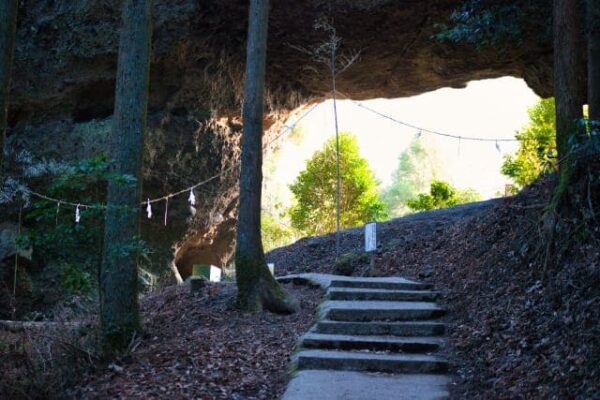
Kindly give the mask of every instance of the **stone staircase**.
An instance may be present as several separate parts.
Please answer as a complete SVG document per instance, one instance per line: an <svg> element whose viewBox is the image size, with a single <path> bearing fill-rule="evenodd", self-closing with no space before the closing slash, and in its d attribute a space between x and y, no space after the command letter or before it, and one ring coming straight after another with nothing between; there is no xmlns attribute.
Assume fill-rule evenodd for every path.
<svg viewBox="0 0 600 400"><path fill-rule="evenodd" d="M356 278L328 276L324 279L312 273L307 279L327 289L327 299L318 309L318 321L300 340L292 362L296 372L283 397L284 400L339 400L436 399L447 397L448 377L444 375L448 368L448 361L439 354L445 343L443 337L445 325L437 320L446 312L434 302L439 296L430 285L398 278ZM301 279L296 276L280 279L285 281Z"/></svg>

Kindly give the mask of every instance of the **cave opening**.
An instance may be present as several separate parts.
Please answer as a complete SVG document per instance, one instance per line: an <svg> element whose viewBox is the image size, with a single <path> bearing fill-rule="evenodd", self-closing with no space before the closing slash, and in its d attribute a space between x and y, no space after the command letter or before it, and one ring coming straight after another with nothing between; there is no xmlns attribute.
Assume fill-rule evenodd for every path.
<svg viewBox="0 0 600 400"><path fill-rule="evenodd" d="M349 132L357 138L361 155L367 160L379 186L380 194L384 195L395 184L401 183L406 169L398 173L401 157L413 157L413 172L420 177L412 196L429 191L429 185L433 180L446 182L459 190L468 191L483 200L504 196L511 180L501 174L501 166L506 155L514 153L518 146L514 134L528 122L528 110L540 99L522 79L507 76L501 78L473 81L462 88L444 88L411 97L388 99L383 98L357 101L341 95L337 105L340 132ZM334 117L332 100L327 100L309 107L305 106L294 111L284 125L291 132L275 135L278 139L272 150L264 156L263 218L275 219L284 229L292 225L287 211L295 201L290 186L296 179L314 153L322 148L327 140L335 136ZM409 210L405 207L399 206L390 210L389 218L405 215ZM265 244L267 248L288 244L300 238L292 234L288 240ZM425 156L416 161L410 149L417 142ZM481 141L472 138L486 139Z"/></svg>
<svg viewBox="0 0 600 400"><path fill-rule="evenodd" d="M348 132L356 136L362 157L366 159L378 183L379 194L383 196L394 183L394 174L399 167L400 160L415 142L419 142L426 156L412 166L421 179L412 195L429 191L429 184L434 180L444 181L461 190L472 190L483 200L504 196L509 179L501 174L500 169L505 156L514 152L518 146L514 134L529 121L528 111L540 98L521 78L506 77L472 81L463 88L444 88L410 97L357 100L341 95L338 101L338 116L341 132ZM321 149L326 141L335 136L332 99L328 99L314 103L307 103L291 111L286 119L274 123L266 134L263 170L263 240L266 251L292 243L306 235L293 228L288 212L294 200L289 187L315 152ZM194 264L211 264L225 269L233 254L235 237L235 216L218 223L207 235L188 238L181 243L176 252L175 263L184 279L188 277ZM405 208L390 209L389 219L405 215L410 211ZM471 141L470 138L483 138L487 141ZM498 142L492 139L508 140Z"/></svg>

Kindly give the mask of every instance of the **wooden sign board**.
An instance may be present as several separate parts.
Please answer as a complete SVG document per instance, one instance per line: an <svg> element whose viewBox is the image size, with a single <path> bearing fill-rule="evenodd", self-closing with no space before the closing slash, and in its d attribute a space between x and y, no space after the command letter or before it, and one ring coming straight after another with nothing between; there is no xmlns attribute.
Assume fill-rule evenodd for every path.
<svg viewBox="0 0 600 400"><path fill-rule="evenodd" d="M371 252L376 251L377 246L376 237L376 223L374 222L365 225L365 252Z"/></svg>

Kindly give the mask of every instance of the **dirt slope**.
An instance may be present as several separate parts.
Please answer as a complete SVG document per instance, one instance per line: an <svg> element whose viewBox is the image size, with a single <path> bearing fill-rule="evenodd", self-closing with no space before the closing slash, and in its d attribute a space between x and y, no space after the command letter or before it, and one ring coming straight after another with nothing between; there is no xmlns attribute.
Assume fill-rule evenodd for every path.
<svg viewBox="0 0 600 400"><path fill-rule="evenodd" d="M560 240L569 250L558 266L550 266L545 280L534 251L538 242L539 218L548 197L548 185L543 183L515 197L474 204L441 211L423 213L381 224L378 232L381 248L377 255L375 273L388 276L399 275L433 282L445 295L445 301L450 313L450 332L451 350L457 384L451 388L455 399L583 399L600 398L600 230L598 226L587 240L574 235ZM291 246L273 251L267 256L282 272L333 271L334 235L304 239ZM361 230L353 230L343 234L343 252L360 251L363 247ZM354 275L367 272L368 258L354 256L352 266L337 269L354 270Z"/></svg>

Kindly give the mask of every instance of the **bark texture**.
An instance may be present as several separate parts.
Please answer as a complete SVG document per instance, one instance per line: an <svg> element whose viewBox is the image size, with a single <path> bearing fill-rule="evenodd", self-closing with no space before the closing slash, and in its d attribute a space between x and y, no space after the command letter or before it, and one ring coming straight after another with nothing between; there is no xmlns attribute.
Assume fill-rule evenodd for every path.
<svg viewBox="0 0 600 400"><path fill-rule="evenodd" d="M110 155L114 161L113 171L126 178L110 182L108 188L108 202L100 283L102 335L105 347L109 350L120 350L127 346L135 332L140 329L140 323L138 302L136 245L139 237L138 225L141 195L140 175L142 163L143 145L146 132L151 44L151 0L125 0L123 7L115 96L114 119L110 143Z"/></svg>
<svg viewBox="0 0 600 400"><path fill-rule="evenodd" d="M582 23L584 16L580 0L554 0L554 13L553 18L554 40L554 88L556 103L557 142L558 158L563 161L568 153L569 134L576 134L577 121L583 117L583 106L586 100L586 84L585 79L586 75L584 58L585 48L583 38ZM567 165L567 162L561 162L561 167Z"/></svg>
<svg viewBox="0 0 600 400"><path fill-rule="evenodd" d="M543 227L540 246L543 250L544 279L550 281L549 264L560 265L575 232L579 235L585 234L585 224L596 219L594 209L583 203L587 200L593 204L592 188L588 161L585 152L580 151L582 146L572 147L576 144L580 145L586 134L579 122L583 117L583 108L588 96L586 55L585 2L578 0L554 0L553 18L554 52L554 74L556 109L556 136L559 164L558 184L554 188L550 202L543 216ZM571 222L580 219L585 223L579 227L572 226Z"/></svg>
<svg viewBox="0 0 600 400"><path fill-rule="evenodd" d="M589 118L594 121L600 121L600 1L596 0L587 0L587 28L588 50L588 94Z"/></svg>
<svg viewBox="0 0 600 400"><path fill-rule="evenodd" d="M18 0L2 0L0 3L0 181L2 177L4 153L4 139L6 134L8 105L8 100L10 89L11 76L14 52L18 4Z"/></svg>
<svg viewBox="0 0 600 400"><path fill-rule="evenodd" d="M251 0L248 32L246 73L244 93L242 150L241 164L239 212L237 231L237 240L235 260L238 291L238 305L242 310L259 311L264 308L274 312L287 313L296 311L298 307L295 301L287 295L270 273L266 265L261 236L262 149L263 119L263 109L269 9L269 0Z"/></svg>

